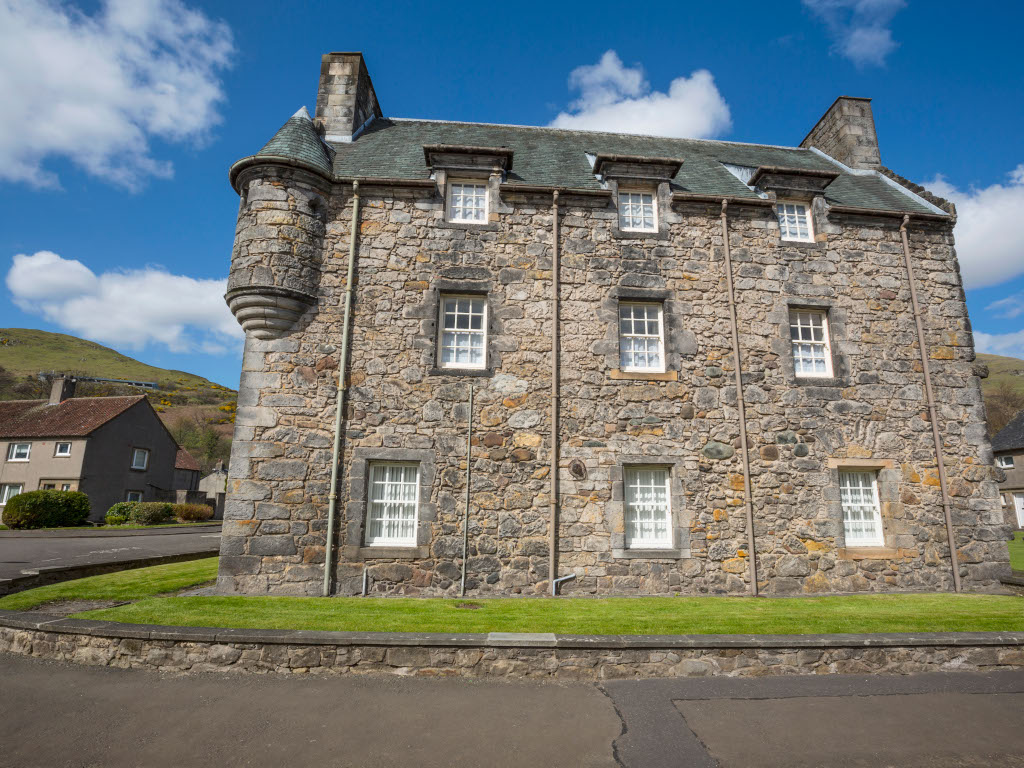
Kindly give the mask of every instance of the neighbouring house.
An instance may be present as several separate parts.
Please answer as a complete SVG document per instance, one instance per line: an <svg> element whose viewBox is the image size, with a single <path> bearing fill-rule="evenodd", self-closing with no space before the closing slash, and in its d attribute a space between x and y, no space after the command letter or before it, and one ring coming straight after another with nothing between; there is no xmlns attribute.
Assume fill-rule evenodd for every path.
<svg viewBox="0 0 1024 768"><path fill-rule="evenodd" d="M1024 529L1024 410L992 438L992 446L995 456L995 465L1003 471L1005 478L999 485L1005 520L1007 524L1017 529Z"/></svg>
<svg viewBox="0 0 1024 768"><path fill-rule="evenodd" d="M219 460L215 465L211 473L200 480L197 488L210 496L214 496L217 494L225 494L227 490L228 473L223 461Z"/></svg>
<svg viewBox="0 0 1024 768"><path fill-rule="evenodd" d="M176 454L174 466L174 477L172 485L173 490L194 491L199 490L201 469L198 462L186 449L179 447Z"/></svg>
<svg viewBox="0 0 1024 768"><path fill-rule="evenodd" d="M248 594L355 594L366 584L370 592L445 595L468 593L609 594L773 594L994 588L1008 571L1006 536L980 390L980 376L953 240L954 206L882 166L869 99L839 97L797 147L384 117L361 54L334 53L323 56L315 118L301 108L261 150L233 164L229 179L241 198L226 301L246 333L220 561L220 590ZM338 448L336 495L332 483L332 447Z"/></svg>
<svg viewBox="0 0 1024 768"><path fill-rule="evenodd" d="M0 464L0 510L12 496L25 491L43 489L74 490L86 493L91 501L90 520L101 521L110 506L119 501L150 501L175 488L175 482L197 483L199 467L191 456L179 447L144 395L132 396L74 398L74 379L58 378L53 381L49 400L0 401L0 449L3 460Z"/></svg>

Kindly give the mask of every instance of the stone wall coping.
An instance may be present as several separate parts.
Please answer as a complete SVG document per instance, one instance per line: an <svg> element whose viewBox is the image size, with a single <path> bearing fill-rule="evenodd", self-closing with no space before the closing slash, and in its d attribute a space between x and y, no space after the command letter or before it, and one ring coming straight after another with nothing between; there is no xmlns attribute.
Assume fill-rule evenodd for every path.
<svg viewBox="0 0 1024 768"><path fill-rule="evenodd" d="M1024 632L959 632L772 635L739 634L717 635L565 635L549 633L414 633L325 631L162 626L67 618L42 613L0 610L0 627L121 639L162 640L184 642L289 645L445 647L603 649L710 649L715 648L760 649L899 647L939 647L1024 646Z"/></svg>

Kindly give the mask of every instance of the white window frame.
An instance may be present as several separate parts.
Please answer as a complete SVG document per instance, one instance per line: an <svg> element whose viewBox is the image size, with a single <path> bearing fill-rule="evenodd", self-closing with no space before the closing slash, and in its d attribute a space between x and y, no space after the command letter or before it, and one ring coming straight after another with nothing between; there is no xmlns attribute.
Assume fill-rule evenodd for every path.
<svg viewBox="0 0 1024 768"><path fill-rule="evenodd" d="M365 536L366 547L405 547L416 546L419 517L420 495L420 464L416 462L370 461L367 468L367 482ZM382 482L377 479L377 470L399 469L413 469L413 499L381 499L379 495L380 487L395 483L394 479ZM393 519L402 527L403 517L388 514L389 510L379 508L390 503L405 507L412 506L412 514L411 523L408 527L410 532L408 536L386 535L387 523L382 523L380 536L374 534L374 521L379 519L385 521ZM411 484L404 478L398 482L407 487ZM383 513L378 517L377 512Z"/></svg>
<svg viewBox="0 0 1024 768"><path fill-rule="evenodd" d="M148 469L148 464L150 453L149 449L133 447L132 451L130 467L132 470L145 471ZM143 461L141 466L139 466L136 460L140 452L143 456Z"/></svg>
<svg viewBox="0 0 1024 768"><path fill-rule="evenodd" d="M811 204L805 201L795 200L777 200L775 209L779 224L781 239L785 241L802 242L814 242L815 238ZM806 222L807 236L802 238L799 234L799 221L796 225L797 232L792 234L784 217L791 216L799 217L798 208L802 208ZM792 206L793 212L786 210L786 206Z"/></svg>
<svg viewBox="0 0 1024 768"><path fill-rule="evenodd" d="M618 191L618 218L620 231L627 232L657 232L659 228L658 221L658 208L656 192L648 189L625 188ZM641 205L640 226L627 225L624 213L627 206L637 205ZM651 227L643 226L643 208L646 204L642 198L648 195L651 199ZM639 202L632 201L632 196L639 196Z"/></svg>
<svg viewBox="0 0 1024 768"><path fill-rule="evenodd" d="M0 506L6 505L7 501L14 496L18 495L24 491L24 483L11 483L0 485ZM18 489L12 493L11 489Z"/></svg>
<svg viewBox="0 0 1024 768"><path fill-rule="evenodd" d="M449 179L446 185L446 212L448 221L454 223L481 225L489 224L489 204L488 185L486 180L462 179ZM481 209L475 206L468 208L461 206L457 210L453 204L453 197L456 187L462 188L468 186L482 189L483 204L482 208L482 218L477 218L465 215L465 211L477 211Z"/></svg>
<svg viewBox="0 0 1024 768"><path fill-rule="evenodd" d="M72 483L63 483L62 482L60 491L72 491Z"/></svg>
<svg viewBox="0 0 1024 768"><path fill-rule="evenodd" d="M59 441L55 442L54 457L70 457L72 452L72 443L68 441ZM66 451L61 451L61 446L67 446Z"/></svg>
<svg viewBox="0 0 1024 768"><path fill-rule="evenodd" d="M1015 492L1011 494L1011 496L1018 527L1024 528L1024 493Z"/></svg>
<svg viewBox="0 0 1024 768"><path fill-rule="evenodd" d="M445 369L476 370L486 370L488 362L488 303L486 295L476 294L442 293L439 298L438 321L437 360L438 368ZM444 350L448 348L445 343L445 334L458 334L479 335L482 340L482 359L476 362L444 361ZM472 322L472 317L476 314L473 310L472 302L478 302L482 303L481 330L471 329L447 328L445 320L446 314L446 304L448 300L467 300L471 302L470 309L470 326ZM452 349L459 349L455 345Z"/></svg>
<svg viewBox="0 0 1024 768"><path fill-rule="evenodd" d="M671 490L672 472L671 468L663 465L629 465L624 467L623 476L623 502L625 537L625 545L627 549L671 549L673 545L673 531ZM661 538L640 536L636 535L637 521L633 518L634 508L642 505L636 501L631 489L637 487L640 473L645 472L664 472L664 485L665 501L663 513L664 534ZM658 523L652 516L652 520L646 520L652 527ZM657 487L653 483L647 487Z"/></svg>
<svg viewBox="0 0 1024 768"><path fill-rule="evenodd" d="M842 510L846 547L867 547L884 546L885 542L878 489L878 474L876 470L859 469L839 470L840 500ZM863 501L855 502L848 498L848 491L855 487L863 498L864 490L871 490L867 503ZM871 522L875 530L873 535L858 533L853 526L863 522ZM860 515L860 519L847 519L853 513ZM868 520L863 517L865 513L869 513L872 519Z"/></svg>
<svg viewBox="0 0 1024 768"><path fill-rule="evenodd" d="M664 310L662 302L623 300L619 302L617 317L619 348L619 360L620 370L625 372L662 373L666 371ZM652 307L656 308L658 328L657 339L659 365L653 366L632 364L627 366L623 364L623 346L626 339L654 339L656 335L647 333L635 333L635 325L636 319L631 311L629 318L632 330L629 334L623 332L623 311L624 307ZM649 322L650 318L645 314L644 323Z"/></svg>
<svg viewBox="0 0 1024 768"><path fill-rule="evenodd" d="M996 457L997 466L1004 469L1014 469L1015 465L1013 456L1009 455L1004 455Z"/></svg>
<svg viewBox="0 0 1024 768"><path fill-rule="evenodd" d="M790 307L789 316L791 347L793 359L793 368L795 376L799 378L830 378L834 376L832 361L832 355L828 313L822 310ZM799 370L798 359L803 359L803 356L798 356L797 349L799 345L820 346L824 351L825 370L821 372ZM813 337L814 323L804 325L801 321L801 315L820 318L822 330L822 340L807 340L798 338L799 334L793 329L811 328Z"/></svg>
<svg viewBox="0 0 1024 768"><path fill-rule="evenodd" d="M17 442L13 442L9 444L7 455L7 462L26 462L30 461L32 442L23 443ZM18 456L19 448L24 448L24 456Z"/></svg>
<svg viewBox="0 0 1024 768"><path fill-rule="evenodd" d="M126 493L126 502L143 502L143 491L133 490L128 490Z"/></svg>

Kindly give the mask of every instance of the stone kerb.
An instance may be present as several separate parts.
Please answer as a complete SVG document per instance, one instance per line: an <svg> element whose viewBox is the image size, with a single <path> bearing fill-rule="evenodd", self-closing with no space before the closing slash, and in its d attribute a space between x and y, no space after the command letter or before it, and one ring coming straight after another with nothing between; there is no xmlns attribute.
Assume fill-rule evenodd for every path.
<svg viewBox="0 0 1024 768"><path fill-rule="evenodd" d="M329 632L136 625L62 618L39 613L0 612L0 652L92 665L185 672L364 674L369 673L426 676L541 678L564 680L706 676L754 676L790 674L907 674L930 671L985 671L1024 668L1024 632L806 635L743 635L599 636L513 633L461 634Z"/></svg>

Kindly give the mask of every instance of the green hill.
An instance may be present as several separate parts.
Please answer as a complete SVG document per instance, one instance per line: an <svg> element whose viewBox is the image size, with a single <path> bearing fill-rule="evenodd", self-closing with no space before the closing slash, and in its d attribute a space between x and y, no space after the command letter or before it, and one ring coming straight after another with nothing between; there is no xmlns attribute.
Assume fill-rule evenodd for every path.
<svg viewBox="0 0 1024 768"><path fill-rule="evenodd" d="M48 386L36 378L40 372L60 372L84 376L157 382L157 390L142 390L121 385L81 382L78 391L80 396L146 393L158 411L189 406L213 406L221 411L220 418L229 422L233 416L236 392L199 376L178 370L169 370L147 365L102 345L69 335L33 329L0 328L0 366L6 374L0 381L0 399L29 399L47 396Z"/></svg>
<svg viewBox="0 0 1024 768"><path fill-rule="evenodd" d="M1024 360L1009 357L987 354L978 354L976 359L989 367L989 377L982 382L983 390L986 395L999 390L1005 386L1024 395Z"/></svg>

